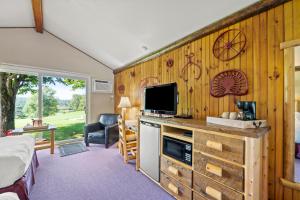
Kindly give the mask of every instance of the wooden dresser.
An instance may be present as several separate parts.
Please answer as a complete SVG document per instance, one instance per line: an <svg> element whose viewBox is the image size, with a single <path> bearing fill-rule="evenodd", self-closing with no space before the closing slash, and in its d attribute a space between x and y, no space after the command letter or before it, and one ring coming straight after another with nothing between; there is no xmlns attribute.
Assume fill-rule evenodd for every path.
<svg viewBox="0 0 300 200"><path fill-rule="evenodd" d="M143 117L140 120L161 124L161 152L160 175L160 184L163 188L177 199L190 200L251 200L267 199L267 192L263 192L263 188L267 188L267 178L268 156L267 138L268 128L250 129L241 129L209 124L203 121L175 119L174 118L164 119L152 117ZM162 149L162 138L166 136L188 142L192 144L192 166L186 164L176 160L163 154ZM185 131L189 131L193 133L192 137L184 136Z"/></svg>

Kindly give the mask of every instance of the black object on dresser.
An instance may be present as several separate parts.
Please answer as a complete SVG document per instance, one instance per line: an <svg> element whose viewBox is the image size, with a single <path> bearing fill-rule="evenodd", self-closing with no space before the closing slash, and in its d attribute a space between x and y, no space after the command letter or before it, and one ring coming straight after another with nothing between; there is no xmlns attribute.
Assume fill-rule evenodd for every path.
<svg viewBox="0 0 300 200"><path fill-rule="evenodd" d="M237 101L236 104L238 108L243 114L243 119L241 120L255 120L256 118L256 102L254 101Z"/></svg>

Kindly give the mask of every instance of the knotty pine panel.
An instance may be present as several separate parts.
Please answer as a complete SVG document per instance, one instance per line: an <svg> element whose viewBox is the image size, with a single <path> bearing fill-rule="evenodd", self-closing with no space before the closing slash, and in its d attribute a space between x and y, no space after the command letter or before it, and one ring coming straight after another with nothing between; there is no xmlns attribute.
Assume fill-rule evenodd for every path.
<svg viewBox="0 0 300 200"><path fill-rule="evenodd" d="M139 64L115 75L115 111L120 112L117 106L122 95L118 93L118 85L125 84L125 91L123 95L129 96L134 108L132 109L127 109L127 118L136 118L141 105L141 91L140 84L142 80L148 77L156 77L160 84L177 82L179 91L178 115L190 109L194 118L199 119L205 119L208 115L213 116L217 116L226 111L236 111L234 104L234 97L230 96L226 96L222 98L215 98L210 95L209 82L213 76L220 72L230 69L239 69L246 73L249 83L249 93L244 96L235 98L242 100L253 100L257 102L257 117L263 119L267 119L271 127L271 129L268 140L269 150L269 169L268 176L264 176L268 181L268 191L269 199L300 199L299 192L286 188L283 189L278 179L283 176L283 67L283 52L279 47L280 42L300 38L300 0L293 0L268 11L240 22L199 39L144 63ZM245 34L247 38L247 44L244 52L233 60L223 62L214 57L212 51L213 44L216 38L223 32L233 28L241 29ZM188 78L187 85L180 75L183 67L187 62L185 54L194 53L194 61L201 60L201 71L202 75L199 80L195 80L195 75L198 69L194 66L189 68L187 74ZM166 61L171 58L174 60L174 65L170 69L166 65ZM134 77L131 76L134 71Z"/></svg>

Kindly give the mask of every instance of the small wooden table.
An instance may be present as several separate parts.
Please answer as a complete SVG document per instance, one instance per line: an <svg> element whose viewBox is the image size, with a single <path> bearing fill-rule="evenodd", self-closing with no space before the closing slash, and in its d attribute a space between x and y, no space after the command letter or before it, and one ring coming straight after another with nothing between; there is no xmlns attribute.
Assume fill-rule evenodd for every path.
<svg viewBox="0 0 300 200"><path fill-rule="evenodd" d="M35 150L50 149L50 154L54 154L55 140L55 133L56 127L52 125L50 125L46 128L42 128L44 127L39 128L25 129L25 130L22 128L18 128L14 130L13 129L13 134L16 135L21 135L25 133L31 133L38 132L49 131L50 133L50 141L37 141L35 145Z"/></svg>

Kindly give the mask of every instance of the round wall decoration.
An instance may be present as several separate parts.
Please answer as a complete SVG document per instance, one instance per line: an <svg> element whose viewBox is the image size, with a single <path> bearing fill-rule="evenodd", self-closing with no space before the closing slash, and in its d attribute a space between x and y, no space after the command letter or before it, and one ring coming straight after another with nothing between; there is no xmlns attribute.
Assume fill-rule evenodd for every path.
<svg viewBox="0 0 300 200"><path fill-rule="evenodd" d="M244 33L240 30L236 29L231 29L229 30L224 32L220 35L219 36L214 43L213 48L213 55L220 60L224 61L228 61L236 57L243 52L246 44L246 37Z"/></svg>
<svg viewBox="0 0 300 200"><path fill-rule="evenodd" d="M120 95L123 95L125 91L125 86L126 85L122 84L118 86L118 91Z"/></svg>
<svg viewBox="0 0 300 200"><path fill-rule="evenodd" d="M211 80L210 85L210 94L215 97L222 97L226 95L234 95L239 96L246 95L248 92L248 81L246 76L244 72L240 71L242 70L232 69L234 70L227 70L222 72L218 74Z"/></svg>
<svg viewBox="0 0 300 200"><path fill-rule="evenodd" d="M174 59L170 58L166 61L166 65L168 68L172 68L174 64Z"/></svg>

